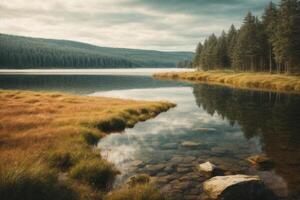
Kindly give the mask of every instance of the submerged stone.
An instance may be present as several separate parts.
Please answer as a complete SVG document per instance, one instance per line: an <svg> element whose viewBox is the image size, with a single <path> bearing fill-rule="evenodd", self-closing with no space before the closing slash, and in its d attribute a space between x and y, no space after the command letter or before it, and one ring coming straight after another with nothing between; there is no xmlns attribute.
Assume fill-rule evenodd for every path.
<svg viewBox="0 0 300 200"><path fill-rule="evenodd" d="M127 184L131 187L135 187L133 186L143 184L148 184L150 182L151 178L149 175L145 174L140 174L130 177L128 181L127 180Z"/></svg>
<svg viewBox="0 0 300 200"><path fill-rule="evenodd" d="M188 148L197 148L201 146L202 144L198 142L189 141L185 141L181 143L182 146Z"/></svg>
<svg viewBox="0 0 300 200"><path fill-rule="evenodd" d="M204 191L209 197L213 199L232 200L256 200L263 199L264 192L265 188L263 183L258 176L252 176L244 175L238 174L240 175L218 176L214 177L208 180L203 183L203 187Z"/></svg>
<svg viewBox="0 0 300 200"><path fill-rule="evenodd" d="M208 132L216 131L216 129L214 128L196 128L192 130L195 131L202 131L205 132L203 131Z"/></svg>
<svg viewBox="0 0 300 200"><path fill-rule="evenodd" d="M165 167L165 165L163 164L157 164L153 165L147 165L146 164L145 169L147 172L148 173L153 176L154 175L162 171Z"/></svg>
<svg viewBox="0 0 300 200"><path fill-rule="evenodd" d="M208 161L208 162L203 163L198 165L198 169L200 172L211 173L216 169L216 165L215 165Z"/></svg>
<svg viewBox="0 0 300 200"><path fill-rule="evenodd" d="M162 149L171 150L169 149L173 150L171 149L177 149L178 148L178 144L176 143L167 143L161 146Z"/></svg>
<svg viewBox="0 0 300 200"><path fill-rule="evenodd" d="M269 159L266 155L262 154L263 155L257 155L251 156L246 159L248 161L252 164L258 167L259 169L264 170L268 170L273 168L275 164L274 163L271 159Z"/></svg>
<svg viewBox="0 0 300 200"><path fill-rule="evenodd" d="M224 171L223 170L219 168L215 165L208 161L208 162L203 163L198 165L198 167L197 167L200 172L207 176L211 176L224 175Z"/></svg>

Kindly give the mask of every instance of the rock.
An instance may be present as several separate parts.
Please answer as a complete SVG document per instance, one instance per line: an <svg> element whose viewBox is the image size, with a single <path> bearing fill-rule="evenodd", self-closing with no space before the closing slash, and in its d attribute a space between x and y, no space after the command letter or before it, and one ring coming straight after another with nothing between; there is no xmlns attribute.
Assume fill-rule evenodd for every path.
<svg viewBox="0 0 300 200"><path fill-rule="evenodd" d="M195 131L206 131L204 132L216 131L216 129L214 128L196 128L192 130Z"/></svg>
<svg viewBox="0 0 300 200"><path fill-rule="evenodd" d="M185 181L187 182L180 182L174 185L173 188L178 190L182 190L180 191L188 189L191 185L191 182Z"/></svg>
<svg viewBox="0 0 300 200"><path fill-rule="evenodd" d="M168 185L163 186L160 190L160 192L165 193L167 194L168 192L169 194L172 188L171 185L168 184Z"/></svg>
<svg viewBox="0 0 300 200"><path fill-rule="evenodd" d="M162 170L165 166L164 164L157 164L155 165L147 165L145 166L147 170L152 171L158 171Z"/></svg>
<svg viewBox="0 0 300 200"><path fill-rule="evenodd" d="M182 146L188 148L197 148L201 146L201 143L190 141L185 141L181 143Z"/></svg>
<svg viewBox="0 0 300 200"><path fill-rule="evenodd" d="M217 176L212 178L208 180L203 183L203 187L204 191L209 197L213 199L232 200L254 200L263 199L264 191L264 184L258 176L252 176L244 175L238 174L240 175L221 176Z"/></svg>
<svg viewBox="0 0 300 200"><path fill-rule="evenodd" d="M218 155L222 155L227 153L230 151L228 149L221 147L212 147L211 149L211 153L212 152Z"/></svg>
<svg viewBox="0 0 300 200"><path fill-rule="evenodd" d="M164 183L165 184L173 180L174 180L172 176L171 175L167 175L162 177L157 178L156 183Z"/></svg>
<svg viewBox="0 0 300 200"><path fill-rule="evenodd" d="M160 148L168 150L171 149L177 149L178 148L178 144L176 143L167 143L161 146L163 147Z"/></svg>
<svg viewBox="0 0 300 200"><path fill-rule="evenodd" d="M184 157L179 155L176 155L172 157L170 161L170 162L175 163L179 163L183 161L184 159Z"/></svg>
<svg viewBox="0 0 300 200"><path fill-rule="evenodd" d="M190 195L185 195L184 198L186 200L197 200L199 196L197 195L192 195L188 194Z"/></svg>
<svg viewBox="0 0 300 200"><path fill-rule="evenodd" d="M169 174L165 172L159 172L161 173L157 173L156 176L159 177L165 176Z"/></svg>
<svg viewBox="0 0 300 200"><path fill-rule="evenodd" d="M164 170L166 173L170 173L174 171L174 167L170 166L168 166L164 168Z"/></svg>
<svg viewBox="0 0 300 200"><path fill-rule="evenodd" d="M192 156L187 156L183 158L183 162L186 163L190 163L196 160L196 157Z"/></svg>
<svg viewBox="0 0 300 200"><path fill-rule="evenodd" d="M146 184L150 182L150 176L146 174L140 174L130 177L127 183L130 187L134 187L135 185Z"/></svg>
<svg viewBox="0 0 300 200"><path fill-rule="evenodd" d="M204 174L204 175L211 176L224 175L224 171L223 170L219 168L215 165L208 161L208 162L203 163L198 165L198 170Z"/></svg>
<svg viewBox="0 0 300 200"><path fill-rule="evenodd" d="M146 165L145 168L148 173L153 176L154 175L162 171L165 167L165 165L163 164L157 164L153 165Z"/></svg>
<svg viewBox="0 0 300 200"><path fill-rule="evenodd" d="M211 173L216 169L216 166L210 162L209 161L201 164L199 164L198 169L200 172Z"/></svg>
<svg viewBox="0 0 300 200"><path fill-rule="evenodd" d="M259 169L264 170L268 170L273 168L274 166L274 162L265 155L261 154L263 155L257 155L251 156L246 159L248 161L252 164L258 167Z"/></svg>
<svg viewBox="0 0 300 200"><path fill-rule="evenodd" d="M134 160L136 161L132 161L131 164L133 166L139 167L143 166L143 161L139 160Z"/></svg>
<svg viewBox="0 0 300 200"><path fill-rule="evenodd" d="M178 173L184 173L192 171L192 169L184 167L178 167L177 170Z"/></svg>

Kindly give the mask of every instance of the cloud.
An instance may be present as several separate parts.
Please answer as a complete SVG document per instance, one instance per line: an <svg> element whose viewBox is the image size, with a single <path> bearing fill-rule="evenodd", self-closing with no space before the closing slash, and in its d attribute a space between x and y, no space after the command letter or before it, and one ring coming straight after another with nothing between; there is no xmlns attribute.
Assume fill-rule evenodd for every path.
<svg viewBox="0 0 300 200"><path fill-rule="evenodd" d="M252 11L257 14L261 13L268 1L269 0L168 0L164 1L158 0L93 0L70 0L66 1L56 0L2 0L0 3L0 30L4 33L37 37L64 39L81 41L103 46L165 50L181 51L190 50L194 50L197 43L213 32L219 34L223 29L227 30L232 23L239 26L242 19L247 11Z"/></svg>

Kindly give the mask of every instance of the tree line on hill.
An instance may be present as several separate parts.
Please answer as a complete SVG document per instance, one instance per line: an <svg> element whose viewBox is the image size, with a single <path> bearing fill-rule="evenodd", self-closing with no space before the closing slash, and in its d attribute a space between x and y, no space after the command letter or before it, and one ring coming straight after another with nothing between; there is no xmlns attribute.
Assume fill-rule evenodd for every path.
<svg viewBox="0 0 300 200"><path fill-rule="evenodd" d="M101 47L79 42L64 40L56 40L50 39L34 38L0 34L0 68L13 68L17 69L36 68L121 68L144 67L176 67L177 63L183 60L191 60L194 54L191 52L166 52L146 50L132 49L119 48Z"/></svg>
<svg viewBox="0 0 300 200"><path fill-rule="evenodd" d="M43 43L41 42L36 42L31 39L19 38L16 36L4 36L4 34L1 38L0 59L0 66L7 67L21 68L50 67L64 67L68 68L85 67L94 67L98 66L105 67L109 66L114 67L120 66L129 67L137 66L137 64L132 62L129 60L110 56L100 55L94 52L77 48L61 47L57 45Z"/></svg>
<svg viewBox="0 0 300 200"><path fill-rule="evenodd" d="M281 0L278 6L272 2L266 7L261 19L249 12L246 16L240 29L236 29L233 24L227 33L223 31L219 38L214 34L210 35L203 43L199 42L196 49L196 53L193 62L193 66L204 70L219 69L232 69L236 71L268 71L271 73L300 73L300 0Z"/></svg>

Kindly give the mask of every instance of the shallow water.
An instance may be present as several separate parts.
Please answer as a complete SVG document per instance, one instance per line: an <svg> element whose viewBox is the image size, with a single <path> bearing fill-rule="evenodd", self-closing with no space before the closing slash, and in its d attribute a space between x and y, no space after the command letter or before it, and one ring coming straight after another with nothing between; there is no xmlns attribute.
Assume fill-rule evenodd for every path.
<svg viewBox="0 0 300 200"><path fill-rule="evenodd" d="M233 89L217 86L195 85L170 81L163 81L153 80L147 73L142 76L124 75L6 75L0 75L0 88L12 89L55 90L72 92L77 94L153 100L166 100L177 103L176 107L148 121L139 123L133 129L127 129L122 133L111 134L100 141L98 145L104 157L116 164L122 172L115 185L123 183L132 175L139 173L147 173L157 178L162 190L167 192L175 199L197 199L202 192L201 184L206 178L197 171L196 167L199 163L210 161L225 170L227 174L235 174L239 173L259 175L274 192L285 199L300 199L300 96L265 92L251 91ZM249 156L263 153L275 162L274 168L264 169L257 169L245 160ZM197 147L191 148L183 144L190 141L197 143Z"/></svg>

